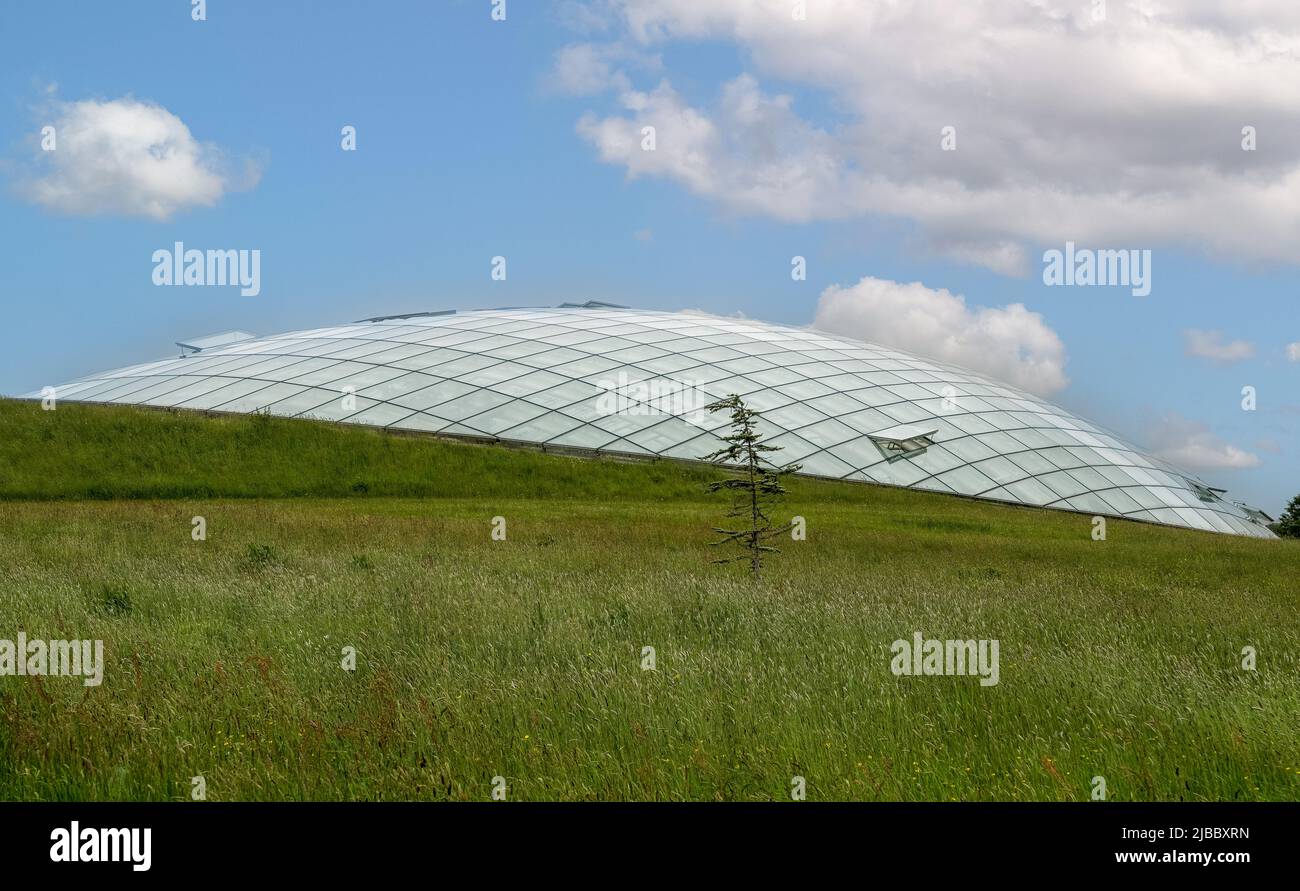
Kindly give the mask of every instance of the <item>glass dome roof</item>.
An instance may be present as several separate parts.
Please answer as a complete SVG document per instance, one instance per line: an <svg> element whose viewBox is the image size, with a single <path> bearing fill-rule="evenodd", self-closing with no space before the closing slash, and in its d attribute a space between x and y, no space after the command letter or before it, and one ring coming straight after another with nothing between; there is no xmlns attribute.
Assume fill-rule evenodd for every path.
<svg viewBox="0 0 1300 891"><path fill-rule="evenodd" d="M716 449L728 418L701 411L706 402L735 393L763 414L761 426L781 463L799 462L805 475L870 482L1243 535L1272 537L1259 514L1199 480L1056 406L984 375L880 346L806 329L691 313L641 311L591 305L416 314L263 337L243 335L184 341L184 356L99 374L56 388L58 399L312 418L562 449L696 460Z"/></svg>

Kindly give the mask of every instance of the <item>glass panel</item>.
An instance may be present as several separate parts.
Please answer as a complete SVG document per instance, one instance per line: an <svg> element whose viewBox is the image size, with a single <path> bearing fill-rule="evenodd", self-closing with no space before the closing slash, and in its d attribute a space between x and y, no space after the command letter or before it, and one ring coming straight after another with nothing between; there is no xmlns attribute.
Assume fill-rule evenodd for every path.
<svg viewBox="0 0 1300 891"><path fill-rule="evenodd" d="M851 465L855 469L866 467L883 460L883 456L873 442L864 437L859 437L836 446L833 451L836 456Z"/></svg>
<svg viewBox="0 0 1300 891"><path fill-rule="evenodd" d="M346 363L344 374L334 376L330 379L312 383L327 386L332 389L341 390L350 387L357 391L407 375L407 371L403 369L378 366L359 366L354 363ZM303 385L305 381L300 377L296 377L290 382ZM328 372L322 370L322 376L328 376Z"/></svg>
<svg viewBox="0 0 1300 891"><path fill-rule="evenodd" d="M768 444L780 447L782 449L777 458L782 464L796 462L819 450L818 447L796 435L791 433L785 433L767 439Z"/></svg>
<svg viewBox="0 0 1300 891"><path fill-rule="evenodd" d="M339 394L319 388L309 388L298 394L281 400L269 406L269 411L274 414L288 417L310 414L312 410L329 402L341 399Z"/></svg>
<svg viewBox="0 0 1300 891"><path fill-rule="evenodd" d="M593 405L595 401L604 391L588 383L575 381L559 385L533 394L529 396L529 401L551 408L560 408L583 401L591 401Z"/></svg>
<svg viewBox="0 0 1300 891"><path fill-rule="evenodd" d="M168 397L169 403L183 408L207 410L215 408L230 401L273 386L264 381L256 380L241 380L232 382L215 378L208 381L209 389L182 402L175 402L173 397ZM261 404L254 403L244 411L252 411ZM223 386L211 386L215 384L226 384Z"/></svg>
<svg viewBox="0 0 1300 891"><path fill-rule="evenodd" d="M671 417L665 419L658 424L632 434L626 438L656 454L672 447L696 435L698 431L680 419Z"/></svg>
<svg viewBox="0 0 1300 891"><path fill-rule="evenodd" d="M964 466L967 462L942 446L932 446L924 451L911 454L903 459L922 469L927 473L937 475L956 468Z"/></svg>
<svg viewBox="0 0 1300 891"><path fill-rule="evenodd" d="M386 427L392 425L413 414L411 410L388 404L379 404L346 418L347 423L359 424L378 427Z"/></svg>
<svg viewBox="0 0 1300 891"><path fill-rule="evenodd" d="M973 462L994 456L996 454L993 449L973 438L968 437L944 442L944 446L967 462Z"/></svg>
<svg viewBox="0 0 1300 891"><path fill-rule="evenodd" d="M881 406L878 410L902 423L911 423L929 420L933 416L909 403L897 403L897 404Z"/></svg>
<svg viewBox="0 0 1300 891"><path fill-rule="evenodd" d="M960 467L938 476L938 478L957 492L962 494L973 495L996 487L993 481L973 467Z"/></svg>
<svg viewBox="0 0 1300 891"><path fill-rule="evenodd" d="M83 400L99 400L135 404L147 403L167 405L172 403L157 401L182 388L211 380L211 378L189 376L151 377L135 377L124 380L116 379L105 384L80 393L75 398ZM60 392L61 397L68 398L68 394ZM221 379L216 379L221 383L226 383Z"/></svg>
<svg viewBox="0 0 1300 891"><path fill-rule="evenodd" d="M450 422L425 413L417 413L409 416L394 424L399 429L427 432L440 432L450 426Z"/></svg>
<svg viewBox="0 0 1300 891"><path fill-rule="evenodd" d="M951 424L965 433L972 434L993 431L993 427L977 415L971 414L964 415L960 414L946 416Z"/></svg>
<svg viewBox="0 0 1300 891"><path fill-rule="evenodd" d="M1049 487L1061 497L1066 498L1080 494L1087 490L1084 486L1067 473L1059 471L1054 473L1047 474L1037 478L1041 482Z"/></svg>
<svg viewBox="0 0 1300 891"><path fill-rule="evenodd" d="M1058 500L1059 496L1036 479L1029 479L1007 484L1004 488L1023 503L1034 505L1044 505Z"/></svg>
<svg viewBox="0 0 1300 891"><path fill-rule="evenodd" d="M793 403L789 405L764 413L760 421L779 426L788 430L798 428L825 420L826 416L800 403Z"/></svg>
<svg viewBox="0 0 1300 891"><path fill-rule="evenodd" d="M833 389L819 382L804 380L798 380L780 386L781 391L799 400L808 400L833 393Z"/></svg>
<svg viewBox="0 0 1300 891"><path fill-rule="evenodd" d="M389 400L396 404L415 410L422 410L429 409L462 396L475 390L471 385L457 381L442 381L414 392L405 394L397 394L390 396Z"/></svg>
<svg viewBox="0 0 1300 891"><path fill-rule="evenodd" d="M417 373L408 373L382 383L356 390L361 394L380 401L390 400L396 397L412 393L439 382L438 378L428 375Z"/></svg>
<svg viewBox="0 0 1300 891"><path fill-rule="evenodd" d="M620 363L602 356L588 356L553 367L555 373L572 378L586 378L599 375L608 376L616 369L627 367ZM634 369L628 368L630 375Z"/></svg>
<svg viewBox="0 0 1300 891"><path fill-rule="evenodd" d="M514 427L547 413L547 409L514 400L470 418L465 422L481 430L495 434Z"/></svg>
<svg viewBox="0 0 1300 891"><path fill-rule="evenodd" d="M840 422L833 419L828 419L803 428L798 431L800 436L821 447L832 447L848 441L860 438L860 434Z"/></svg>
<svg viewBox="0 0 1300 891"><path fill-rule="evenodd" d="M840 420L862 433L867 434L893 426L897 421L876 410L864 410L842 416Z"/></svg>
<svg viewBox="0 0 1300 891"><path fill-rule="evenodd" d="M467 419L510 401L510 397L503 395L481 390L474 390L465 395L436 406L434 412L437 416L446 418L454 422L463 422Z"/></svg>
<svg viewBox="0 0 1300 891"><path fill-rule="evenodd" d="M551 439L549 444L575 448L582 448L595 449L618 438L612 434L589 425L588 424Z"/></svg>
<svg viewBox="0 0 1300 891"><path fill-rule="evenodd" d="M443 377L454 378L460 377L472 380L472 374L482 369L498 364L499 360L487 356L469 355L433 366L435 373Z"/></svg>
<svg viewBox="0 0 1300 891"><path fill-rule="evenodd" d="M885 484L903 486L911 485L930 475L926 471L906 459L896 461L881 461L864 472L872 479Z"/></svg>
<svg viewBox="0 0 1300 891"><path fill-rule="evenodd" d="M1141 506L1121 489L1110 489L1097 493L1112 509L1121 514L1126 514L1140 510Z"/></svg>
<svg viewBox="0 0 1300 891"><path fill-rule="evenodd" d="M291 384L278 383L265 386L250 394L219 404L213 405L212 409L217 411L239 413L251 413L265 408L281 399L287 398L304 391L305 388Z"/></svg>
<svg viewBox="0 0 1300 891"><path fill-rule="evenodd" d="M501 438L544 443L550 439L578 427L580 423L564 415L554 412L550 412L516 427L507 429L498 434Z"/></svg>
<svg viewBox="0 0 1300 891"><path fill-rule="evenodd" d="M1091 514L1107 514L1110 510L1110 505L1096 494L1088 492L1069 499L1069 506L1078 511Z"/></svg>
<svg viewBox="0 0 1300 891"><path fill-rule="evenodd" d="M559 385L566 381L563 377L548 371L529 368L525 368L523 373L508 380L501 381L494 385L493 389L511 396L523 397L551 387Z"/></svg>
<svg viewBox="0 0 1300 891"><path fill-rule="evenodd" d="M830 452L821 452L804 459L800 473L838 479L846 476L855 469L844 462Z"/></svg>
<svg viewBox="0 0 1300 891"><path fill-rule="evenodd" d="M1016 481L1025 477L1025 471L1004 457L998 456L983 461L976 465L979 470L991 479L1000 484Z"/></svg>
<svg viewBox="0 0 1300 891"><path fill-rule="evenodd" d="M318 386L329 383L348 374L358 374L365 371L370 367L358 363L332 362L330 364L321 366L306 373L288 378L291 382L307 386Z"/></svg>

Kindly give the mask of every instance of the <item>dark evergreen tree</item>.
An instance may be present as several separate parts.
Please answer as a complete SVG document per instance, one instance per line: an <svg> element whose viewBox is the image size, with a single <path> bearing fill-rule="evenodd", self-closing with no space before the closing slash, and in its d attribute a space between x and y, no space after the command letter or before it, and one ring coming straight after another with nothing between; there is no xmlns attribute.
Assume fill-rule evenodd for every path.
<svg viewBox="0 0 1300 891"><path fill-rule="evenodd" d="M1274 532L1282 537L1300 538L1300 494L1290 501L1288 506L1276 523L1271 526Z"/></svg>
<svg viewBox="0 0 1300 891"><path fill-rule="evenodd" d="M712 561L719 564L747 560L754 575L761 575L763 554L777 553L780 549L765 543L791 529L793 524L774 525L770 511L786 492L780 478L801 469L799 464L777 466L764 455L779 451L780 447L765 443L756 426L760 413L746 407L740 396L733 394L706 406L709 412L729 411L731 415L731 433L723 438L727 445L702 459L723 466L738 467L739 476L708 483L708 492L726 490L732 494L733 500L728 519L744 519L743 529L714 528L723 538L711 543L716 546L734 544L743 548L742 553Z"/></svg>

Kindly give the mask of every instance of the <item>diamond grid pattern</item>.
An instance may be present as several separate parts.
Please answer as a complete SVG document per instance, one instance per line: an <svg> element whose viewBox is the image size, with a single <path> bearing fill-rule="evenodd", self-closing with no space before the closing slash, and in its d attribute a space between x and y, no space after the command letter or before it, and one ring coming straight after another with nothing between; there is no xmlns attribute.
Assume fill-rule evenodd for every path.
<svg viewBox="0 0 1300 891"><path fill-rule="evenodd" d="M638 383L687 385L710 399L738 393L762 412L770 441L783 447L780 460L803 463L803 474L880 483L1251 536L1273 536L1233 502L1199 496L1190 476L1048 402L984 376L887 348L804 329L693 314L568 307L481 311L370 322L276 335L208 349L188 357L138 365L80 380L58 388L61 399L305 417L541 445L696 460L714 449L727 419L698 413L602 413L597 400L613 385ZM927 450L890 461L867 435L900 424L922 424L936 431Z"/></svg>

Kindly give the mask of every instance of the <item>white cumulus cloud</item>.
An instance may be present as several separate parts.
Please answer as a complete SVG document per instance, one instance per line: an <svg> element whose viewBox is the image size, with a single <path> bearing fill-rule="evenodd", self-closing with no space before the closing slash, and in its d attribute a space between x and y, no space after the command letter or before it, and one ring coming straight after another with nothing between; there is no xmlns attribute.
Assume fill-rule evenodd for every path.
<svg viewBox="0 0 1300 891"><path fill-rule="evenodd" d="M1258 467L1261 462L1258 456L1223 440L1202 423L1190 420L1175 413L1170 413L1160 420L1149 437L1155 454L1178 467L1190 470L1209 470L1240 469Z"/></svg>
<svg viewBox="0 0 1300 891"><path fill-rule="evenodd" d="M1255 354L1255 347L1250 343L1241 339L1225 342L1222 331L1187 329L1183 332L1185 347L1185 354L1190 357L1206 359L1219 364L1228 364L1252 358Z"/></svg>
<svg viewBox="0 0 1300 891"><path fill-rule="evenodd" d="M789 0L593 0L583 6L589 19L603 22L600 41L661 51L680 43L728 43L738 48L741 67L701 94L698 72L673 71L617 92L618 106L591 112L578 127L603 161L625 167L630 175L668 178L730 210L796 221L877 215L915 222L937 251L1005 273L1026 273L1037 247L1073 242L1111 248L1187 245L1229 259L1295 262L1300 227L1300 6L1291 0L1110 0L1100 21L1083 0L806 0L807 19L799 21ZM788 96L802 89L826 109L815 121ZM638 134L644 125L658 129L657 151L643 152ZM956 150L942 150L941 132L955 127ZM672 84L692 82L691 102Z"/></svg>
<svg viewBox="0 0 1300 891"><path fill-rule="evenodd" d="M251 161L234 166L218 146L198 141L181 119L160 105L129 98L59 102L53 106L54 151L38 151L37 166L20 183L20 189L29 199L56 212L79 216L108 214L166 220L184 210L215 205L228 191L251 187L260 175Z"/></svg>
<svg viewBox="0 0 1300 891"><path fill-rule="evenodd" d="M1300 342L1295 342L1287 345L1286 352L1288 359L1293 362L1300 362Z"/></svg>
<svg viewBox="0 0 1300 891"><path fill-rule="evenodd" d="M831 286L821 294L813 324L815 328L891 347L972 369L1044 397L1062 389L1069 383L1065 373L1066 355L1064 344L1038 313L1032 312L1019 303L1001 307L968 306L964 298L943 289L934 290L918 282L906 284L866 276L852 287Z"/></svg>

